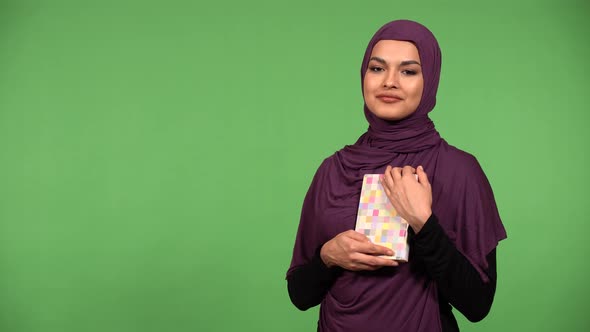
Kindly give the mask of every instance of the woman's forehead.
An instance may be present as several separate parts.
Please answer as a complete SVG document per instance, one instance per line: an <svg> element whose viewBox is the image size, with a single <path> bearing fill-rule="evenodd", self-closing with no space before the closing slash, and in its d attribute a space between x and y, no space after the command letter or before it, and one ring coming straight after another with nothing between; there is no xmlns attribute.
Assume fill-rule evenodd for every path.
<svg viewBox="0 0 590 332"><path fill-rule="evenodd" d="M381 40L376 43L372 50L371 55L372 57L377 56L381 58L389 58L396 59L402 58L405 60L419 60L419 52L416 46L412 42L396 40Z"/></svg>

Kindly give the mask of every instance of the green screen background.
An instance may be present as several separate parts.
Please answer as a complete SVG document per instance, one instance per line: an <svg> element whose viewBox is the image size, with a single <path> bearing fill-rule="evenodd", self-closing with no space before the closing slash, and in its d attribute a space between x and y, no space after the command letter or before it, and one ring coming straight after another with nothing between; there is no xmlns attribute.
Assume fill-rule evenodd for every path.
<svg viewBox="0 0 590 332"><path fill-rule="evenodd" d="M344 145L352 143L366 129L359 80L360 61L369 38L382 24L397 18L420 20L436 34L443 52L443 67L437 107L431 115L441 133L450 143L476 155L491 181L509 238L498 249L499 282L493 308L485 320L474 325L459 317L463 331L587 331L590 327L588 315L588 183L588 89L590 81L589 4L585 1L454 1L376 1L352 4L336 1L263 2L127 1L0 1L0 331L314 331L317 319L317 308L301 313L289 302L284 277L289 264L303 196L320 161Z"/></svg>

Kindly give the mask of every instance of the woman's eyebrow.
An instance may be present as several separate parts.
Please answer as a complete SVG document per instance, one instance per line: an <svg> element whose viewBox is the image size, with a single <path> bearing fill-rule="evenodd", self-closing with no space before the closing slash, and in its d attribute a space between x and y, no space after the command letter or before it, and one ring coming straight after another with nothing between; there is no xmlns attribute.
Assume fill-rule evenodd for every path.
<svg viewBox="0 0 590 332"><path fill-rule="evenodd" d="M418 61L412 60L405 60L407 61L402 61L400 64L400 66L405 66L415 64L421 66L421 65ZM387 61L381 58L376 56L372 56L369 61L373 60L378 62L384 65L387 65Z"/></svg>
<svg viewBox="0 0 590 332"><path fill-rule="evenodd" d="M421 66L419 62L414 60L406 60L408 61L403 61L399 64L402 66L410 65L415 64Z"/></svg>
<svg viewBox="0 0 590 332"><path fill-rule="evenodd" d="M387 62L383 59L379 57L374 56L370 58L370 61L373 60L378 62L384 65L387 65Z"/></svg>

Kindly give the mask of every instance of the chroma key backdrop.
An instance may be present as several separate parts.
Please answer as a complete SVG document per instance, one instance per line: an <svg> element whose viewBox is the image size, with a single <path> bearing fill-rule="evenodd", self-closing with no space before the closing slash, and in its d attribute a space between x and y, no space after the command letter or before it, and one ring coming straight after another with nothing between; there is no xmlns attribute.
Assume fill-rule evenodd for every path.
<svg viewBox="0 0 590 332"><path fill-rule="evenodd" d="M359 70L366 45L375 31L388 21L405 18L421 22L437 35L443 55L440 89L432 117L440 134L450 143L475 155L489 178L509 237L498 246L498 287L491 313L481 323L470 323L457 313L461 331L589 331L587 304L590 297L588 260L590 228L588 216L589 154L590 6L587 0L461 1L275 1L1 0L0 5L0 330L12 332L315 331L319 308L300 313L289 301L285 281L304 195L320 162L346 144L352 144L368 127L364 118Z"/></svg>

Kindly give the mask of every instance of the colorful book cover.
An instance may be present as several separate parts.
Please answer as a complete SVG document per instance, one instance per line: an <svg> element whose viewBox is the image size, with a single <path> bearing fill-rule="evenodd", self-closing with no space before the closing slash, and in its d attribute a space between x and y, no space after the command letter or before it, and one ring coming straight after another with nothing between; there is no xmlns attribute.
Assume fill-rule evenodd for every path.
<svg viewBox="0 0 590 332"><path fill-rule="evenodd" d="M399 216L386 195L380 182L383 174L365 174L363 180L355 230L367 236L373 243L390 248L394 251L394 256L382 256L384 257L407 262L409 254L409 247L407 241L408 224L404 219Z"/></svg>

